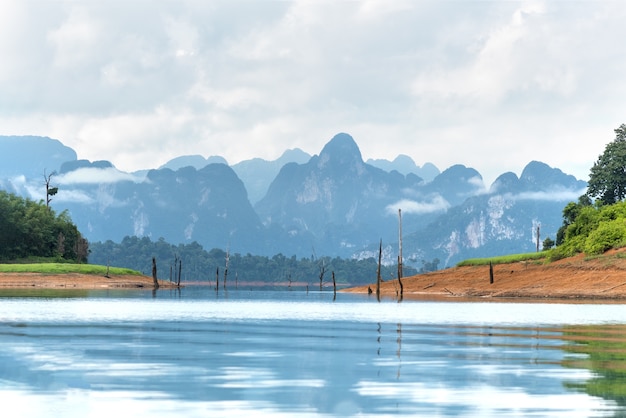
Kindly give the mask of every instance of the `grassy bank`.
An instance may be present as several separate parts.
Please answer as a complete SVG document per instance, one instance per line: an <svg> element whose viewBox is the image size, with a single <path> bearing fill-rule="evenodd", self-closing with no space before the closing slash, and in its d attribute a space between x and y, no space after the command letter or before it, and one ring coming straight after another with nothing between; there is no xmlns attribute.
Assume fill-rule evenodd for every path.
<svg viewBox="0 0 626 418"><path fill-rule="evenodd" d="M0 264L0 273L35 273L56 275L76 273L80 274L99 275L103 276L107 274L107 267L102 265L84 264L54 263L30 263L26 264ZM115 267L109 267L108 272L111 275L141 275L141 273L131 269Z"/></svg>
<svg viewBox="0 0 626 418"><path fill-rule="evenodd" d="M535 261L539 263L543 262L549 258L549 251L545 251L543 252L538 252L515 254L485 258L474 258L465 260L457 264L458 267L469 266L478 266L489 265L490 261L493 265L529 261Z"/></svg>

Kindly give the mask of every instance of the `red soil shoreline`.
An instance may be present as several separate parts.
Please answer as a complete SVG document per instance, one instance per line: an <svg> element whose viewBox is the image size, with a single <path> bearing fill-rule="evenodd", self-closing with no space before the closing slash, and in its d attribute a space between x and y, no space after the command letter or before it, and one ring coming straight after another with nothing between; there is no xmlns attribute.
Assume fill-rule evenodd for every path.
<svg viewBox="0 0 626 418"><path fill-rule="evenodd" d="M22 289L26 288L59 289L110 289L114 288L121 289L152 289L154 285L152 277L140 275L111 275L108 278L103 276L73 273L55 275L36 273L0 273L0 288L17 288ZM163 288L172 288L176 286L168 281L159 280L159 286Z"/></svg>
<svg viewBox="0 0 626 418"><path fill-rule="evenodd" d="M402 278L404 298L433 298L449 297L477 299L500 298L603 300L626 301L626 249L610 251L600 257L588 257L581 255L553 262L532 261L493 265L494 283L490 284L489 266L455 267L430 273ZM397 297L399 286L397 279L381 283L381 296L386 297ZM369 288L375 293L377 285L373 284L343 290L352 293L367 293Z"/></svg>

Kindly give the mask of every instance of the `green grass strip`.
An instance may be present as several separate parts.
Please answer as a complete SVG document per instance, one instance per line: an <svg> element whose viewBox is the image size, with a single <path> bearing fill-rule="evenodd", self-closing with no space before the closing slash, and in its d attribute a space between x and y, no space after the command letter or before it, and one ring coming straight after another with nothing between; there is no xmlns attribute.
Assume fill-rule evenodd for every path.
<svg viewBox="0 0 626 418"><path fill-rule="evenodd" d="M9 273L30 273L53 274L64 274L75 273L95 275L105 275L107 272L107 267L102 265L84 264L52 263L35 263L33 264L0 264L0 272ZM109 267L109 274L114 275L141 275L141 273L132 269L115 267Z"/></svg>
<svg viewBox="0 0 626 418"><path fill-rule="evenodd" d="M477 258L469 259L459 262L456 266L478 266L489 265L490 261L493 264L502 264L520 262L527 261L542 260L547 259L549 255L549 251L545 251L543 252L538 252L515 254L485 258Z"/></svg>

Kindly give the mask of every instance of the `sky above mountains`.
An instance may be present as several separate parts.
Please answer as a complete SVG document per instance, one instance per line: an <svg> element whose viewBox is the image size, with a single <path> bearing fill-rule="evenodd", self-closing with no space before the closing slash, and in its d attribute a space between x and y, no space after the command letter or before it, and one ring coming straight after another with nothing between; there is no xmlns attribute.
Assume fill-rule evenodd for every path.
<svg viewBox="0 0 626 418"><path fill-rule="evenodd" d="M430 161L442 170L458 162L480 171L488 185L505 170L519 173L528 162L537 159L586 181L591 166L614 136L613 130L626 121L626 25L626 9L621 1L480 1L374 0L366 1L172 0L81 1L0 0L0 135L43 135L56 138L76 150L80 159L108 160L126 172L156 166L184 154L221 155L232 164L255 157L276 160L285 149L298 147L314 155L339 131L353 135L364 157L393 159L399 154L409 155L420 165Z"/></svg>

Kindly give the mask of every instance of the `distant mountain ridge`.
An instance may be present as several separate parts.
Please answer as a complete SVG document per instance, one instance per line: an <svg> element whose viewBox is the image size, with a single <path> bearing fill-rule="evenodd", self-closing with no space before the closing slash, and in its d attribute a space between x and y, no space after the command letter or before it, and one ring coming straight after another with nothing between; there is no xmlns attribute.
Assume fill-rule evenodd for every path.
<svg viewBox="0 0 626 418"><path fill-rule="evenodd" d="M423 179L426 182L432 181L436 176L440 174L440 170L432 163L425 163L422 167L417 166L412 158L406 155L400 154L392 161L381 159L368 159L366 163L389 172L395 170L404 175L412 173Z"/></svg>
<svg viewBox="0 0 626 418"><path fill-rule="evenodd" d="M341 133L333 137L317 155L311 156L300 150L288 150L276 161L253 159L229 167L221 157L184 156L172 160L159 169L133 173L118 171L111 162L79 160L74 151L54 139L35 137L12 137L20 140L0 138L0 166L5 168L0 177L0 188L35 199L43 199L42 169L58 172L52 179L60 188L51 205L57 210L68 210L80 230L91 241L120 240L127 235L162 237L172 243L196 241L207 248L229 248L235 252L269 255L279 254L308 256L312 254L362 258L376 255L379 239L385 244L385 263L394 263L398 238L398 210L402 211L406 262L417 266L438 258L440 268L470 256L483 256L533 250L539 225L542 237L554 236L561 223L563 206L584 192L586 183L538 161L529 162L518 179L514 173L503 173L488 189L478 171L460 164L454 165L441 172L427 164L422 167L435 176L427 180L418 175L410 157L396 158L397 168L386 170L364 161L356 141L349 134ZM36 151L31 161L18 162L35 145L45 148L47 157ZM20 177L20 166L25 173Z"/></svg>

